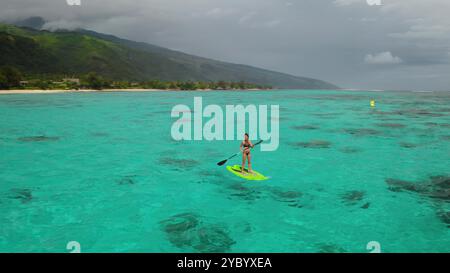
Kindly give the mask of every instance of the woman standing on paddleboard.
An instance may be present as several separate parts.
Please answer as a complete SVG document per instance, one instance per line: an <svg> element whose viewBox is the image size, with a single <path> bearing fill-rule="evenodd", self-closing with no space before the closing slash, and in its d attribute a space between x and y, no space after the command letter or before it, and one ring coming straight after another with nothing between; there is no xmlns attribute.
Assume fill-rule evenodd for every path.
<svg viewBox="0 0 450 273"><path fill-rule="evenodd" d="M249 141L249 137L248 133L245 133L243 142L241 142L240 149L242 153L242 164L241 171L243 174L245 169L245 165L246 159L248 162L248 173L252 173L250 149L254 147L254 146L250 140Z"/></svg>

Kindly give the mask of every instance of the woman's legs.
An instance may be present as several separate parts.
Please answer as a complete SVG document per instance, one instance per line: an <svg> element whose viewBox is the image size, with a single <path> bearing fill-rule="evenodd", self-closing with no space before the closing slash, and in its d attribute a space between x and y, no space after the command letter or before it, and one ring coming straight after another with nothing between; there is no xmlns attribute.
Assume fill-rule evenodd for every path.
<svg viewBox="0 0 450 273"><path fill-rule="evenodd" d="M244 152L243 151L242 163L241 172L243 173L245 168L245 164L247 156L248 155Z"/></svg>
<svg viewBox="0 0 450 273"><path fill-rule="evenodd" d="M251 173L252 173L251 159L251 155L250 152L247 156L248 166L248 172Z"/></svg>

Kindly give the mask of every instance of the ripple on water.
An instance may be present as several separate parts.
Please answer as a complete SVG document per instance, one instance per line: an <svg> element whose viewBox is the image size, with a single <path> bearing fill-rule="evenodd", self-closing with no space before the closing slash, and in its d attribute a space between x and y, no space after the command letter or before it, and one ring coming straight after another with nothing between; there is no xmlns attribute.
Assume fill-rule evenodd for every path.
<svg viewBox="0 0 450 273"><path fill-rule="evenodd" d="M109 135L108 133L102 132L94 132L90 134L91 136L96 137L108 137Z"/></svg>

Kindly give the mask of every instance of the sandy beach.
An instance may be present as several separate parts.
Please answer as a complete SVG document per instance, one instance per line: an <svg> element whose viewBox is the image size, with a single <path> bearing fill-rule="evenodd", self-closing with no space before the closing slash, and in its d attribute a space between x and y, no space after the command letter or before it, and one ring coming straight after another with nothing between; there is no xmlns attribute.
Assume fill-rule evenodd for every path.
<svg viewBox="0 0 450 273"><path fill-rule="evenodd" d="M0 90L0 95L3 94L43 94L64 93L68 93L72 92L77 93L92 92L148 92L155 91L153 92L166 91L171 91L173 90L147 89L111 89L97 90L85 89L83 90Z"/></svg>

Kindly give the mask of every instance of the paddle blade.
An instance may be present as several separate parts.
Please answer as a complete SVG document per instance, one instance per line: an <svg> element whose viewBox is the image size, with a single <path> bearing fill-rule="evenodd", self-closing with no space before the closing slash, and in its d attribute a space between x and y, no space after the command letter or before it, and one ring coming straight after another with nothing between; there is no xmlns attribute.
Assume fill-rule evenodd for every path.
<svg viewBox="0 0 450 273"><path fill-rule="evenodd" d="M224 165L227 161L228 160L224 160L219 162L218 161L217 165L220 166Z"/></svg>

